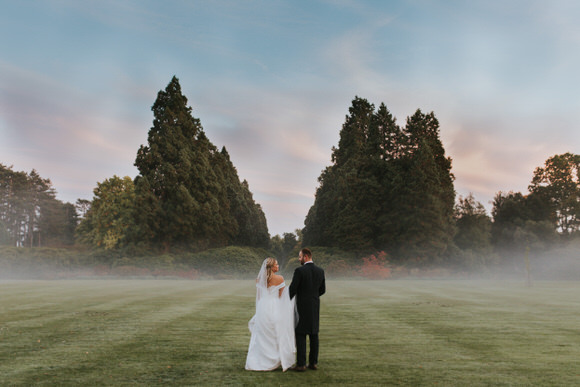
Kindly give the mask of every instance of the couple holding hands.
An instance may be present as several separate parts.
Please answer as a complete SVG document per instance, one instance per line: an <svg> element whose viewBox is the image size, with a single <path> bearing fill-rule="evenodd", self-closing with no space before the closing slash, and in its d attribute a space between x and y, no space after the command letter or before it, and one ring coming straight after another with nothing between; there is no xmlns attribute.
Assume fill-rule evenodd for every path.
<svg viewBox="0 0 580 387"><path fill-rule="evenodd" d="M294 272L291 284L287 287L282 276L276 274L279 270L277 261L273 258L267 258L263 263L256 281L256 311L249 323L251 337L245 366L246 370L261 371L270 371L282 366L283 371L290 369L296 371L304 371L308 368L313 370L317 370L319 342L318 338L319 326L320 296L325 293L325 281L324 270L312 263L312 252L305 247L299 254L300 266ZM306 361L306 336L309 336L310 348L307 366Z"/></svg>

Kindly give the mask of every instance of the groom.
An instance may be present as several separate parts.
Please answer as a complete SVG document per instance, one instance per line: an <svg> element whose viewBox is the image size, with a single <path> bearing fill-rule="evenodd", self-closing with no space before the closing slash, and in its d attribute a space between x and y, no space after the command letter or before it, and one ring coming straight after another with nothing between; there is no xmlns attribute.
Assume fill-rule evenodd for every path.
<svg viewBox="0 0 580 387"><path fill-rule="evenodd" d="M293 370L298 371L306 371L306 335L309 336L310 344L309 361L308 368L313 370L317 369L319 347L319 321L320 301L319 297L325 293L325 278L323 269L315 265L312 261L312 254L309 249L305 248L300 251L299 256L301 267L295 269L289 289L289 293L290 299L296 295L296 303L299 317L295 332L297 356L297 363Z"/></svg>

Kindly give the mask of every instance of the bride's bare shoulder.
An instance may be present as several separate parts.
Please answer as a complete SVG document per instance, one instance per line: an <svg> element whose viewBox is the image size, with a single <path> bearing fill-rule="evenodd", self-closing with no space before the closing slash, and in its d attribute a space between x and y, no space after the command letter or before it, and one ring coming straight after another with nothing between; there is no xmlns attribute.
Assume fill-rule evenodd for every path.
<svg viewBox="0 0 580 387"><path fill-rule="evenodd" d="M273 275L270 281L270 286L276 286L284 282L284 278L280 275L275 275L277 274Z"/></svg>

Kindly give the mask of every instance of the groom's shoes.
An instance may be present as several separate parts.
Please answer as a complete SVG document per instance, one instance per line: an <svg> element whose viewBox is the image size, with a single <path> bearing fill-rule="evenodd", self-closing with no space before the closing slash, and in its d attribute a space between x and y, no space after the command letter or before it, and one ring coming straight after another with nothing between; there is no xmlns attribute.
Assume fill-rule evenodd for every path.
<svg viewBox="0 0 580 387"><path fill-rule="evenodd" d="M309 364L308 367L311 370L318 370L318 368L316 364Z"/></svg>
<svg viewBox="0 0 580 387"><path fill-rule="evenodd" d="M302 372L306 371L306 367L304 366L294 366L296 367L292 367L291 370L294 371L298 372Z"/></svg>

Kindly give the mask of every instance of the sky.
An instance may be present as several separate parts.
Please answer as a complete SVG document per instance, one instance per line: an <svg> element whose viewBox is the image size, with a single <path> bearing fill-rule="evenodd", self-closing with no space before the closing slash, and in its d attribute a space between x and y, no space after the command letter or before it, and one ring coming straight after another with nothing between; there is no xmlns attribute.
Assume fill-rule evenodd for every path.
<svg viewBox="0 0 580 387"><path fill-rule="evenodd" d="M383 102L401 125L419 108L425 113L433 111L440 122L440 138L451 161L457 195L465 196L470 193L490 211L497 192L526 192L535 168L543 166L548 157L567 152L580 154L580 3L575 0L439 0L375 1L355 0L99 0L0 0L0 131L0 163L19 171L35 171L52 182L59 200L74 203L78 198L91 200L97 183L117 175L134 177L139 173L133 165L139 145L146 145L153 118L151 108L158 94L176 75L195 118L199 118L207 136L217 148L226 147L241 179L247 180L256 201L263 207L271 236L303 228L307 212L313 204L320 173L331 164L331 148L338 145L339 134L353 99L359 96L378 106Z"/></svg>

